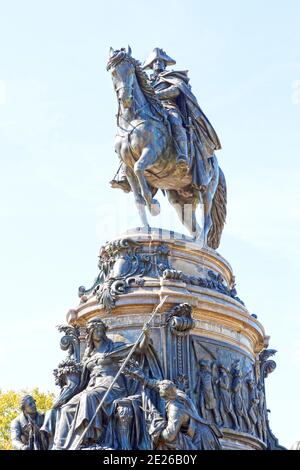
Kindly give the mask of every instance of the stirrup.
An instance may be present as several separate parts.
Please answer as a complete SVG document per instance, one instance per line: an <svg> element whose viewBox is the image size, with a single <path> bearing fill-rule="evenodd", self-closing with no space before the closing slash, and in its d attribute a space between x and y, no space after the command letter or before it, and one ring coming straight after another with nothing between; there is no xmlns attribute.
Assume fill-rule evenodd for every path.
<svg viewBox="0 0 300 470"><path fill-rule="evenodd" d="M122 180L114 180L114 179L110 181L110 184L112 188L117 188L122 190L127 193L129 193L131 190L131 188L127 180L126 179Z"/></svg>

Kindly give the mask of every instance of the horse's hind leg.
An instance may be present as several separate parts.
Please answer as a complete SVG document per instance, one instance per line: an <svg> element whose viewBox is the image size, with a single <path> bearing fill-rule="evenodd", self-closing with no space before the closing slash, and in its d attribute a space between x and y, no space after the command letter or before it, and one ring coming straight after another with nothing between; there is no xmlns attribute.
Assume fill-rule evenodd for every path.
<svg viewBox="0 0 300 470"><path fill-rule="evenodd" d="M149 226L149 224L147 218L145 207L146 204L144 199L141 193L138 181L133 171L130 167L125 164L124 167L124 171L134 195L136 206L143 226Z"/></svg>
<svg viewBox="0 0 300 470"><path fill-rule="evenodd" d="M168 199L170 203L176 211L180 221L187 229L193 238L197 240L201 237L201 229L196 219L196 209L198 202L198 198L195 193L195 196L187 199L182 197L177 191L173 190L168 190L167 193Z"/></svg>

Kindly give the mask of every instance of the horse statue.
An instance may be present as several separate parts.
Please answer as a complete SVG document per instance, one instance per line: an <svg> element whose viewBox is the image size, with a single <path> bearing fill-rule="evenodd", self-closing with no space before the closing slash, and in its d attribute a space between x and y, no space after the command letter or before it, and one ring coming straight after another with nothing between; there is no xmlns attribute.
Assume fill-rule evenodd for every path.
<svg viewBox="0 0 300 470"><path fill-rule="evenodd" d="M127 51L123 49L117 50L110 49L107 70L111 72L113 84L118 101L118 108L117 121L118 132L116 136L115 149L121 160L122 167L134 196L136 204L143 226L149 227L146 212L146 207L152 215L159 215L161 206L154 196L159 189L167 196L170 203L175 209L181 222L196 241L201 239L205 245L215 249L219 246L226 215L226 187L225 178L218 164L215 153L207 160L207 186L199 188L193 184L193 166L195 162L191 161L188 170L177 163L176 149L167 113L150 82L139 61L132 57L130 46ZM202 231L196 219L196 208L201 201L203 208L203 224ZM192 160L192 151L195 137L190 133L189 152Z"/></svg>

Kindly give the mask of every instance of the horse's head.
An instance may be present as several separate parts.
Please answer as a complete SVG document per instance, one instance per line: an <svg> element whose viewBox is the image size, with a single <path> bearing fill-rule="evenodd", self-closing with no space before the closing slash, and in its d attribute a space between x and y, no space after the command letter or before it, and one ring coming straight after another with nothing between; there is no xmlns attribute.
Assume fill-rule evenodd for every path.
<svg viewBox="0 0 300 470"><path fill-rule="evenodd" d="M107 66L107 70L111 72L113 84L117 95L117 98L125 109L130 108L132 103L133 97L133 87L135 71L134 59L132 59L131 54L131 49L129 45L127 51L123 48L119 50L113 50L113 48L110 48L109 59Z"/></svg>

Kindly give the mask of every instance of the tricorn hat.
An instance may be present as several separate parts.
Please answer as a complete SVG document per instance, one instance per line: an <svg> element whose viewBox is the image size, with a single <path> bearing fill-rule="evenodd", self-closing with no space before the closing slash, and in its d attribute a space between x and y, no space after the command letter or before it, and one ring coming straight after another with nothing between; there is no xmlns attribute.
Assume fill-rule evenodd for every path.
<svg viewBox="0 0 300 470"><path fill-rule="evenodd" d="M154 60L159 59L165 62L166 66L169 65L175 65L176 61L166 54L164 50L160 48L155 48L150 54L143 64L143 69L145 69L152 68L152 64Z"/></svg>

